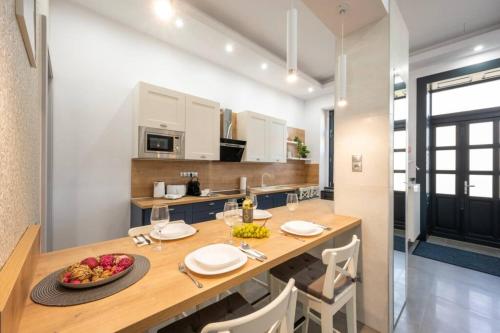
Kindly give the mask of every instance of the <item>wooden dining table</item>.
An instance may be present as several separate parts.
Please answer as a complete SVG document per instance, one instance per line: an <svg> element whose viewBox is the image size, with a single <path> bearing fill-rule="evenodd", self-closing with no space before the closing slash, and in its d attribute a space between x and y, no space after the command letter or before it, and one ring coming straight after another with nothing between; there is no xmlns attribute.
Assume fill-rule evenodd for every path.
<svg viewBox="0 0 500 333"><path fill-rule="evenodd" d="M194 236L178 240L163 242L164 248L162 252L155 252L151 246L137 247L131 238L127 237L41 254L36 265L31 289L47 275L87 257L108 253L128 253L146 256L150 260L151 266L149 271L141 280L124 290L101 300L79 305L62 307L50 307L34 303L28 298L24 306L19 328L19 332L142 332L206 301L294 257L311 249L340 234L359 226L361 222L360 218L335 215L332 201L316 199L301 202L297 210L291 213L285 206L269 210L273 216L265 223L270 230L270 237L263 239L244 239L253 247L266 254L268 259L263 262L249 259L243 267L231 272L215 276L194 275L203 285L202 289L197 288L189 278L178 271L178 264L183 261L187 254L206 245L226 242L229 236L229 227L221 220L210 221L193 225L198 231ZM305 220L331 227L318 236L294 238L281 233L280 226L288 220ZM243 239L234 238L237 246Z"/></svg>

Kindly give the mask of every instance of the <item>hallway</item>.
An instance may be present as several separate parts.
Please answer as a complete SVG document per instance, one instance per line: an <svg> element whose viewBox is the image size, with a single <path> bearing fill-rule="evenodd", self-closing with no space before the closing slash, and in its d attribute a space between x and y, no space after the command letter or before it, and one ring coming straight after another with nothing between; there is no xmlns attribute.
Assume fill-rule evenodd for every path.
<svg viewBox="0 0 500 333"><path fill-rule="evenodd" d="M486 333L498 332L500 327L500 278L495 276L478 272L460 267L431 260L410 254L408 272L408 294L407 303L395 330L396 333L413 333L418 332L427 333L450 332L459 333L463 332Z"/></svg>

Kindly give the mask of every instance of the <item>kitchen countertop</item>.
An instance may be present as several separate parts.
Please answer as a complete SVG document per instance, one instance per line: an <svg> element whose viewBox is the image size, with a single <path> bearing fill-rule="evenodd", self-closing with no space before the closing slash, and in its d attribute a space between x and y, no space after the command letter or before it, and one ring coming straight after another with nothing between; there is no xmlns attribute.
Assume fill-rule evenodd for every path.
<svg viewBox="0 0 500 333"><path fill-rule="evenodd" d="M130 199L132 204L142 209L148 209L155 205L159 205L166 204L171 206L178 205L190 204L209 201L219 200L236 199L245 197L245 193L235 194L221 194L217 193L207 197L195 196L186 196L176 200L164 199L157 199L150 197L134 198ZM303 184L268 185L269 189L265 189L261 187L250 188L250 192L260 195L263 194L268 194L292 191L302 187L314 186L318 186L318 184L303 183Z"/></svg>

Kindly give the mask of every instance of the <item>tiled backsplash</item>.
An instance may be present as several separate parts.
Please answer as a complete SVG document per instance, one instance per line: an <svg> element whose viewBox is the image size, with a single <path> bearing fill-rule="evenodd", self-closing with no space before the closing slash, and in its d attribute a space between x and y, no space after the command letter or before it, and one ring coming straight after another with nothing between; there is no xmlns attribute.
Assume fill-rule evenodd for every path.
<svg viewBox="0 0 500 333"><path fill-rule="evenodd" d="M212 190L234 189L239 188L240 176L247 176L247 186L251 187L260 186L262 174L267 173L273 176L264 178L267 185L307 183L319 184L319 164L307 164L303 161L290 161L286 164L264 163L242 163L220 162L192 161L139 160L132 160L131 187L131 197L150 197L153 193L153 181L164 181L167 185L180 184L186 184L190 178L181 177L180 173L186 171L198 172L201 189L208 188Z"/></svg>

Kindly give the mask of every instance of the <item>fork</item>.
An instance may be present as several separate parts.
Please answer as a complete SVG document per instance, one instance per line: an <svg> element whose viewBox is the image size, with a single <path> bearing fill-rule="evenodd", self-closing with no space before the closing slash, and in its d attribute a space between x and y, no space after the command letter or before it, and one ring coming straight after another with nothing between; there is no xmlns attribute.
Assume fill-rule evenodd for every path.
<svg viewBox="0 0 500 333"><path fill-rule="evenodd" d="M187 275L193 282L198 288L203 288L203 285L192 276L187 269L184 263L179 263L178 266L179 271L182 273Z"/></svg>

